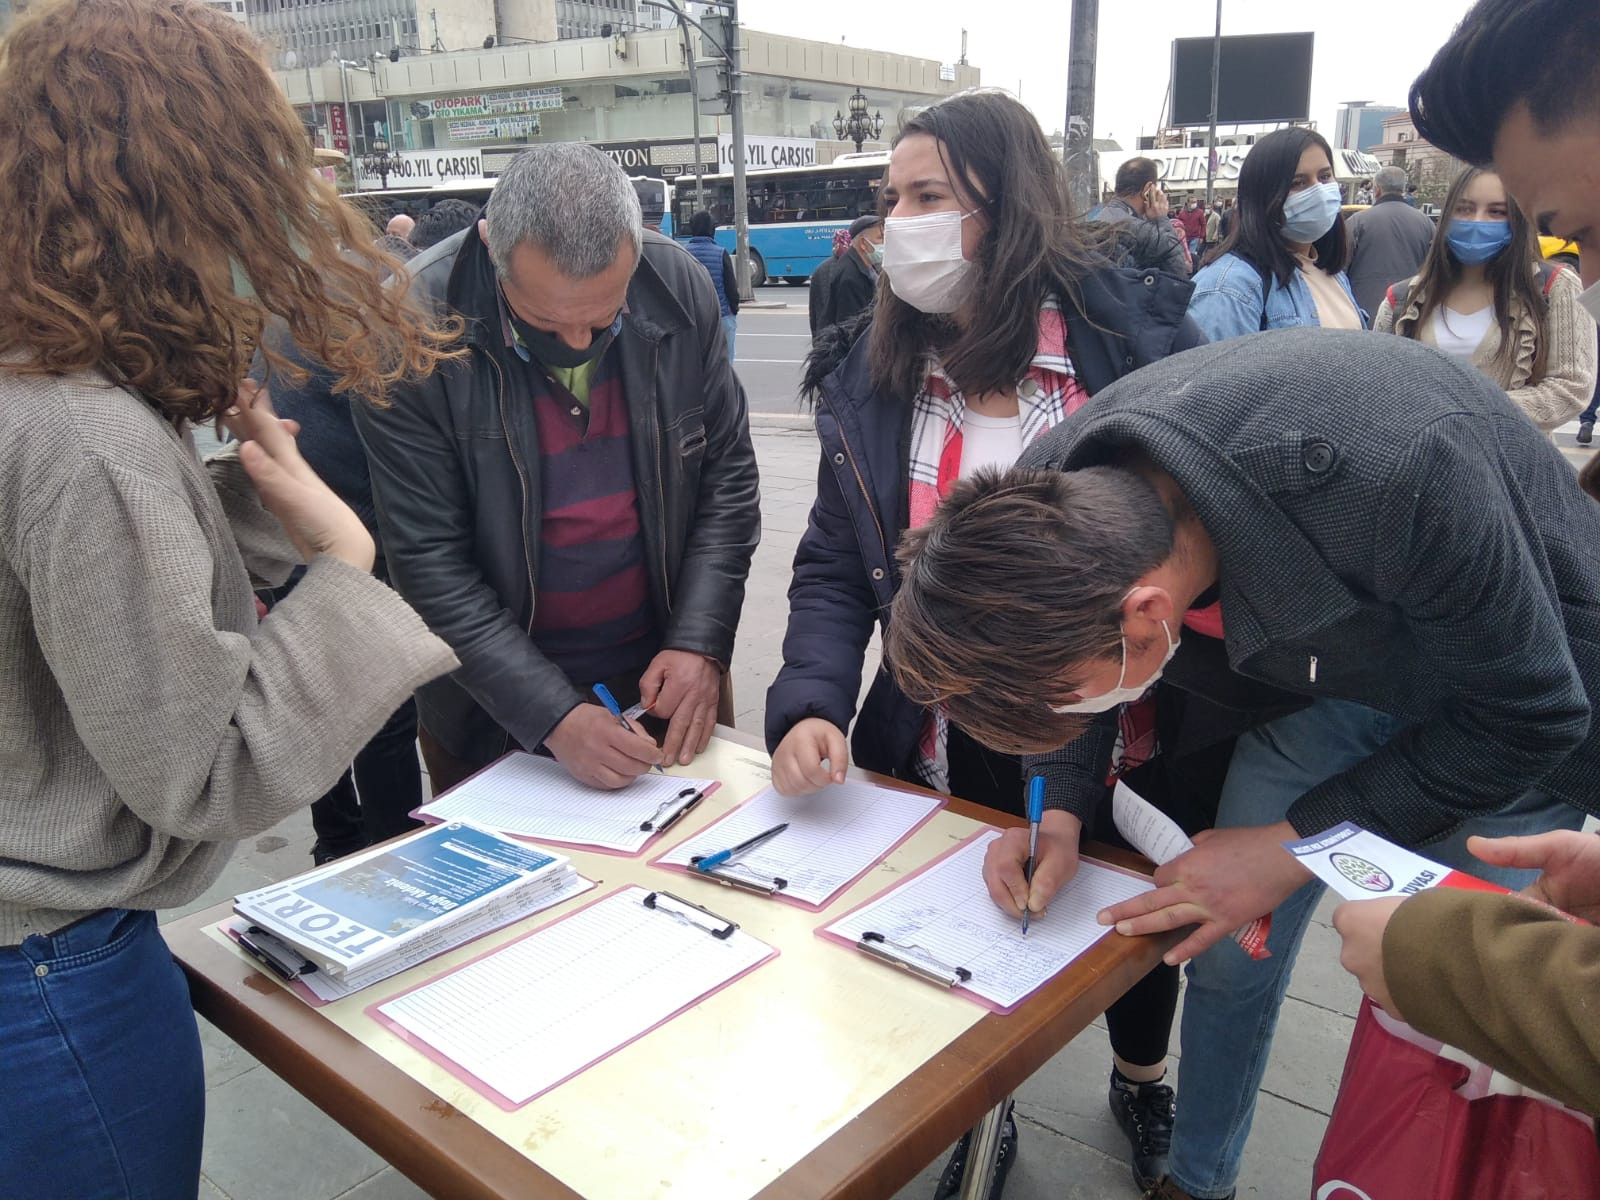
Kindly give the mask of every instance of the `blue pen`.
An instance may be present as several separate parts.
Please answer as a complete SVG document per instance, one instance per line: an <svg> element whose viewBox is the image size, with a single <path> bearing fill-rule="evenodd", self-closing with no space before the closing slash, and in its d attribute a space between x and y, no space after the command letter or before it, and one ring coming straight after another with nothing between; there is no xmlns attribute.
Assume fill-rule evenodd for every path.
<svg viewBox="0 0 1600 1200"><path fill-rule="evenodd" d="M691 858L690 865L695 869L703 873L710 872L730 859L762 844L785 831L788 827L788 823L784 822L761 833L731 848L719 851L707 856L696 856Z"/></svg>
<svg viewBox="0 0 1600 1200"><path fill-rule="evenodd" d="M1028 799L1029 843L1029 851L1025 869L1025 880L1030 886L1035 867L1036 850L1039 831L1042 819L1045 790L1045 781L1042 776L1036 775L1030 779ZM1029 910L1025 902L1023 909L1021 923L1022 934L1026 935L1029 924Z"/></svg>
<svg viewBox="0 0 1600 1200"><path fill-rule="evenodd" d="M593 692L605 707L619 722L624 729L632 732L634 727L624 714L620 706L608 688L603 683L595 683L592 688ZM653 769L659 773L664 774L664 770L659 762L653 765Z"/></svg>

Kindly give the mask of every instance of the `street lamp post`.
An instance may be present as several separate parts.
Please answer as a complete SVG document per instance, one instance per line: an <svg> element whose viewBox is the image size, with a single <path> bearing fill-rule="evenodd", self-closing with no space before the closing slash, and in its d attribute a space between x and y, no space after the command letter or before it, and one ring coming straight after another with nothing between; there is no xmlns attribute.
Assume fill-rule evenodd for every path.
<svg viewBox="0 0 1600 1200"><path fill-rule="evenodd" d="M869 117L867 113L867 99L859 87L848 100L849 116L837 111L833 124L839 140L853 140L857 152L862 151L865 140L877 140L881 135L883 124L881 111Z"/></svg>
<svg viewBox="0 0 1600 1200"><path fill-rule="evenodd" d="M1220 60L1222 41L1222 0L1216 0L1216 18L1211 73L1206 194L1206 206L1208 213L1215 199L1215 182L1219 161L1217 149L1217 136Z"/></svg>
<svg viewBox="0 0 1600 1200"><path fill-rule="evenodd" d="M702 181L700 103L696 58L689 27L682 12L677 12L677 19L683 43L693 116L692 125L692 148L695 182L694 206L697 211L704 206Z"/></svg>
<svg viewBox="0 0 1600 1200"><path fill-rule="evenodd" d="M404 160L392 153L387 139L382 136L374 136L369 143L369 151L361 158L366 175L377 174L380 178L380 187L387 190L389 174L398 170Z"/></svg>
<svg viewBox="0 0 1600 1200"><path fill-rule="evenodd" d="M1094 144L1094 114L1099 0L1071 0L1071 35L1067 81L1068 95L1065 164L1074 207L1080 214L1086 213L1099 203L1099 184Z"/></svg>
<svg viewBox="0 0 1600 1200"><path fill-rule="evenodd" d="M752 300L749 259L748 198L746 186L743 95L743 77L740 62L739 29L737 9L738 0L706 0L724 10L721 31L724 39L720 42L701 23L685 13L676 0L638 0L646 7L663 8L674 13L679 20L698 29L705 39L724 59L732 142L733 197L736 252L733 257L739 293L742 301Z"/></svg>

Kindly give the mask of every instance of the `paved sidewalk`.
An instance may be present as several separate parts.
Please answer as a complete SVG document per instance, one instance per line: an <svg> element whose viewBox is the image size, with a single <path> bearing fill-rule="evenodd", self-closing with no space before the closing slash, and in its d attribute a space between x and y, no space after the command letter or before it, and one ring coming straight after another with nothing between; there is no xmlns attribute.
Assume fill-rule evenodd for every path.
<svg viewBox="0 0 1600 1200"><path fill-rule="evenodd" d="M415 1200L424 1194L214 1028L202 1022L209 1093L202 1200ZM1304 1200L1309 1191L1310 1168L1336 1091L1359 994L1354 982L1337 965L1337 938L1326 922L1332 904L1323 903L1295 970L1262 1096L1238 1194L1242 1200ZM1125 1164L1125 1144L1105 1107L1109 1046L1099 1022L1047 1064L1019 1093L1020 1154L1005 1193L1008 1200L1132 1200L1137 1194ZM755 440L762 474L764 536L753 565L736 651L733 681L738 728L759 735L765 689L779 666L792 558L814 495L817 465L816 442L804 418L771 418L758 424ZM164 916L180 915L310 867L310 819L304 812L241 847L217 885L192 905ZM894 1199L929 1200L943 1157ZM1580 465L1589 452L1575 445L1576 424L1556 434L1565 453ZM868 663L877 662L875 642Z"/></svg>

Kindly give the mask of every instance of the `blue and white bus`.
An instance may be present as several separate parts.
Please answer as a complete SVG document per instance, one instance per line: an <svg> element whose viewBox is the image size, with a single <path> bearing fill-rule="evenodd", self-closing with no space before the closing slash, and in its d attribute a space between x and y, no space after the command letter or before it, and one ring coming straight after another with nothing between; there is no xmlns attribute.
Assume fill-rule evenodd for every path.
<svg viewBox="0 0 1600 1200"><path fill-rule="evenodd" d="M860 216L878 212L878 194L888 163L887 153L846 154L827 165L747 172L746 177L750 251L751 284L757 286L780 279L796 285L807 281L814 270L830 257L834 233ZM693 177L681 177L672 188L671 222L680 233L687 229L690 216L701 209L711 211L718 225L717 240L731 255L735 250L733 223L733 175L703 176L698 197Z"/></svg>
<svg viewBox="0 0 1600 1200"><path fill-rule="evenodd" d="M345 196L365 209L381 229L394 214L404 213L415 218L439 202L448 199L461 199L480 207L486 203L495 181L491 179L448 183L427 187L399 188L350 192ZM630 177L639 200L645 223L656 227L669 236L672 232L671 187L662 180L644 177Z"/></svg>

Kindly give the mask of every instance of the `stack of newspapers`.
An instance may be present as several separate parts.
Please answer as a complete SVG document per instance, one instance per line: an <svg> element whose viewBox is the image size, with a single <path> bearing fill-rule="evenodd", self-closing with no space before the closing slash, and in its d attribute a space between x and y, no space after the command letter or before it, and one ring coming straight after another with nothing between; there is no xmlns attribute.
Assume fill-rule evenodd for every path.
<svg viewBox="0 0 1600 1200"><path fill-rule="evenodd" d="M464 822L430 826L409 836L234 899L234 912L252 926L305 958L304 970L319 970L348 990L358 989L560 901L590 885L573 871L570 860Z"/></svg>

